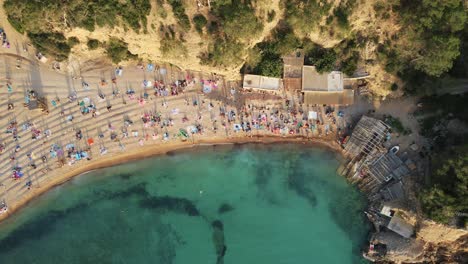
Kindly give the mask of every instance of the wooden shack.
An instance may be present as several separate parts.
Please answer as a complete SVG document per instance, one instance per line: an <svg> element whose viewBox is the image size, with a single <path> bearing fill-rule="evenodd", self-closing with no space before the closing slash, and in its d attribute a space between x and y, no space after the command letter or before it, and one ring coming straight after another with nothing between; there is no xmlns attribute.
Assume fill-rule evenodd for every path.
<svg viewBox="0 0 468 264"><path fill-rule="evenodd" d="M382 142L385 140L386 136L389 131L389 126L382 121L377 119L366 116L363 116L357 124L353 131L351 136L345 146L344 150L345 154L350 156L354 158L361 155L368 156L376 147L381 146Z"/></svg>
<svg viewBox="0 0 468 264"><path fill-rule="evenodd" d="M397 180L401 180L401 178L409 173L408 169L401 159L393 152L388 152L375 159L365 166L369 167L368 168L369 174L373 177L380 183L387 182L393 179Z"/></svg>

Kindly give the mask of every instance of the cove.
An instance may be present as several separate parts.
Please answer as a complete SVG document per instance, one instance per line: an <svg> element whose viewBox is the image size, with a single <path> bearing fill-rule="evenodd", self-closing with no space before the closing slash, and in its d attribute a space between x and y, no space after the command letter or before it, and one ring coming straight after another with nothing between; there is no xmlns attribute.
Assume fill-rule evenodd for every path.
<svg viewBox="0 0 468 264"><path fill-rule="evenodd" d="M52 189L0 224L0 263L156 263L167 264L190 263L282 263L286 264L303 263L366 263L359 253L370 228L364 216L365 200L358 190L348 184L344 178L335 173L339 163L335 153L319 148L295 144L249 144L200 147L91 172L75 178L63 185Z"/></svg>

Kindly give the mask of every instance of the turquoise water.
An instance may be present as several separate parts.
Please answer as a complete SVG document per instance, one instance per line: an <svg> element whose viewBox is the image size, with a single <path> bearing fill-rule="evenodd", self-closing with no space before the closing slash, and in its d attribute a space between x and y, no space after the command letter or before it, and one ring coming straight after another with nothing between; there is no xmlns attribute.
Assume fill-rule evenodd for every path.
<svg viewBox="0 0 468 264"><path fill-rule="evenodd" d="M363 215L364 200L360 193L335 173L338 163L335 154L321 149L289 144L273 145L254 145L205 147L166 155L88 173L52 190L35 201L0 225L0 264L39 263L149 263L171 264L188 263L192 264L226 263L247 264L276 263L280 264L311 263L361 263L360 249L367 235L368 227Z"/></svg>

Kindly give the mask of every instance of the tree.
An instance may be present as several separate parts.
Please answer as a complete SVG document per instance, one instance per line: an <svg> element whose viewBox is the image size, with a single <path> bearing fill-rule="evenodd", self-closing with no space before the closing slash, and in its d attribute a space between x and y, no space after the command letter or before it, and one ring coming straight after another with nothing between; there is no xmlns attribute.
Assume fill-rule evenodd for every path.
<svg viewBox="0 0 468 264"><path fill-rule="evenodd" d="M201 34L203 32L203 28L205 27L207 23L207 19L201 14L199 14L195 16L194 15L193 20L195 27L195 29Z"/></svg>
<svg viewBox="0 0 468 264"><path fill-rule="evenodd" d="M94 39L89 39L87 43L87 45L90 50L94 50L98 48L100 44L100 42L98 40Z"/></svg>
<svg viewBox="0 0 468 264"><path fill-rule="evenodd" d="M302 34L306 34L312 31L319 23L323 16L325 16L329 11L332 5L326 1L316 1L312 0L308 1L300 0L289 0L284 2L286 22L297 32Z"/></svg>
<svg viewBox="0 0 468 264"><path fill-rule="evenodd" d="M460 41L458 37L452 36L434 36L431 40L426 43L426 47L420 52L422 53L419 58L414 59L414 65L415 69L423 71L429 75L438 77L452 68L453 62L460 54L459 48L460 46Z"/></svg>
<svg viewBox="0 0 468 264"><path fill-rule="evenodd" d="M263 29L263 25L260 20L256 17L254 9L250 6L246 4L240 4L233 1L231 4L223 5L218 8L218 14L221 19L222 30L223 29L228 38L239 40L246 40L251 38L260 33Z"/></svg>
<svg viewBox="0 0 468 264"><path fill-rule="evenodd" d="M201 63L206 65L217 66L223 66L227 67L235 65L240 65L243 61L245 47L243 44L233 40L229 40L217 39L214 43L209 52L205 54L202 54L201 59Z"/></svg>
<svg viewBox="0 0 468 264"><path fill-rule="evenodd" d="M395 7L395 12L401 16L402 25L398 40L394 41L393 46L386 51L397 56L394 61L398 61L401 65L396 68L400 71L405 69L408 64L416 69L425 73L430 76L439 76L452 68L453 62L459 55L460 42L458 32L464 28L467 18L467 14L462 4L462 0L446 0L442 1L420 0L413 1L400 1ZM397 66L394 62L391 65Z"/></svg>
<svg viewBox="0 0 468 264"><path fill-rule="evenodd" d="M450 158L445 160L432 177L433 183L430 187L423 191L420 198L423 209L427 216L436 221L447 223L457 215L457 212L462 213L468 212L468 154L462 151L457 158Z"/></svg>
<svg viewBox="0 0 468 264"><path fill-rule="evenodd" d="M117 64L124 60L134 57L135 56L128 51L127 43L117 38L110 38L110 39L106 46L106 52L109 57L112 61L113 63Z"/></svg>
<svg viewBox="0 0 468 264"><path fill-rule="evenodd" d="M306 51L305 59L307 64L315 65L317 72L321 73L333 71L335 67L335 63L337 58L337 55L333 49L326 49L321 47L317 45L313 45L311 46L313 47Z"/></svg>
<svg viewBox="0 0 468 264"><path fill-rule="evenodd" d="M261 60L254 69L254 73L265 76L275 77L280 78L282 74L283 67L283 63L281 58L275 54L274 54L268 53L270 54L263 55Z"/></svg>

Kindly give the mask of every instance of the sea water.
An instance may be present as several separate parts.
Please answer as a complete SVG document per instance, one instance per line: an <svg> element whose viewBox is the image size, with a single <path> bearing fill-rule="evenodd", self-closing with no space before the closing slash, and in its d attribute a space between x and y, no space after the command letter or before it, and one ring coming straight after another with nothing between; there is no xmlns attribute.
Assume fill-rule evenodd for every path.
<svg viewBox="0 0 468 264"><path fill-rule="evenodd" d="M339 164L336 154L327 150L293 144L278 144L274 145L234 145L197 148L91 172L77 177L41 196L0 224L0 264L41 263L92 263L221 264L244 264L363 263L360 252L367 235L369 227L363 214L366 199L342 177L335 173Z"/></svg>

